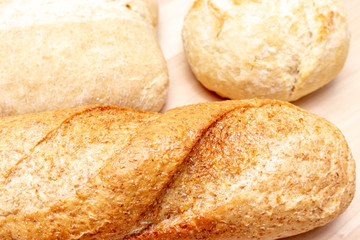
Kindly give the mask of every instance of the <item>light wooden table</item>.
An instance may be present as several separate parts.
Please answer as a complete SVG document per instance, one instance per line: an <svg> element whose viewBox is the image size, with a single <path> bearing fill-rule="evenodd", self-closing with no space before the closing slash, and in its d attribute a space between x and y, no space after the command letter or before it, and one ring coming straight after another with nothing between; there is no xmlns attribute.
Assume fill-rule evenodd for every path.
<svg viewBox="0 0 360 240"><path fill-rule="evenodd" d="M354 157L357 161L357 173L359 173L360 161L360 0L343 0L348 14L348 18L352 37L349 55L346 63L341 73L328 85L294 103L295 104L328 119L340 128L348 141ZM220 100L222 99L203 88L194 77L186 61L184 56L181 38L181 30L184 17L191 3L191 0L159 0L159 24L158 33L160 44L168 64L170 79L170 87L168 99L163 111L175 107L200 102L206 102ZM289 238L286 240L298 240L302 239L311 240L338 240L342 239L351 240L360 240L360 175L357 179L357 192L353 201L347 211L334 221L325 226L304 234Z"/></svg>

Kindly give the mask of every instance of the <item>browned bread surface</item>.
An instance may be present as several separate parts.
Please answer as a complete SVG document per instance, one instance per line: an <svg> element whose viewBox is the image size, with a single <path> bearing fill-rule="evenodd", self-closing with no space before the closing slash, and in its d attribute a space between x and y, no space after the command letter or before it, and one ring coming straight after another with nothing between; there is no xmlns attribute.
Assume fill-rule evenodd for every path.
<svg viewBox="0 0 360 240"><path fill-rule="evenodd" d="M332 124L320 117L287 103L269 100L250 100L197 104L170 110L164 114L143 112L107 106L88 106L0 119L0 235L1 239L154 239L274 239L300 233L323 225L331 221L344 211L352 200L355 189L355 164L348 146L341 132Z"/></svg>
<svg viewBox="0 0 360 240"><path fill-rule="evenodd" d="M149 111L160 111L166 100L168 85L168 76L166 64L156 38L157 6L153 0L118 0L114 1L100 0L95 1L85 0L65 0L61 1L49 0L33 1L21 0L0 2L0 116L5 116L52 110L83 105L100 104L107 104Z"/></svg>

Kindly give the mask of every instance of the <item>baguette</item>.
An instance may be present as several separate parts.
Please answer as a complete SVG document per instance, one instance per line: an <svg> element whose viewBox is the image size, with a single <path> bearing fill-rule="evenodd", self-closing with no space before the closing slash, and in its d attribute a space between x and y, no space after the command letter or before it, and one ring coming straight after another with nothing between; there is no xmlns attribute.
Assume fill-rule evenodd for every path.
<svg viewBox="0 0 360 240"><path fill-rule="evenodd" d="M42 0L38 1L18 0L0 2L0 116L5 116L52 110L83 105L102 104L107 104L149 111L160 111L165 102L168 88L168 74L165 61L156 38L157 6L153 0L118 0L114 1L102 0Z"/></svg>
<svg viewBox="0 0 360 240"><path fill-rule="evenodd" d="M346 141L340 130L326 120L288 103L271 100L228 101L198 104L172 109L164 114L138 111L110 106L87 106L33 114L0 118L0 240L89 239L274 239L290 236L324 225L339 216L349 205L354 195L355 187L355 163Z"/></svg>

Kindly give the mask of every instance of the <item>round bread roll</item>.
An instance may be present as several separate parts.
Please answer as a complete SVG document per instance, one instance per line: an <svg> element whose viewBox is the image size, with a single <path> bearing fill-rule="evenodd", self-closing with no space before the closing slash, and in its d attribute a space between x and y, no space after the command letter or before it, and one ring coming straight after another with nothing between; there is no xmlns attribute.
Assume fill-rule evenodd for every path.
<svg viewBox="0 0 360 240"><path fill-rule="evenodd" d="M67 0L63 1L47 0L34 1L22 0L11 0L0 3L0 116L30 113L82 105L97 104L108 104L148 111L159 111L165 103L168 86L168 74L165 61L156 38L157 6L153 0Z"/></svg>
<svg viewBox="0 0 360 240"><path fill-rule="evenodd" d="M188 61L197 79L207 88L224 97L235 99L254 98L271 98L289 101L294 101L314 91L331 81L341 70L347 57L350 37L343 5L339 0L320 0L316 1L304 0L290 1L268 0L195 0L185 19L182 33L185 52Z"/></svg>

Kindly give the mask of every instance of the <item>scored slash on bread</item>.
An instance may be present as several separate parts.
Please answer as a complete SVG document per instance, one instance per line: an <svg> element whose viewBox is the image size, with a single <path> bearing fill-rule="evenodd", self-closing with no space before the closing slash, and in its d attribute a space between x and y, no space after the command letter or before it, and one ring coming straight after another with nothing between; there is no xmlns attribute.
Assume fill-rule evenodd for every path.
<svg viewBox="0 0 360 240"><path fill-rule="evenodd" d="M219 239L232 237L236 239L273 239L297 234L323 225L334 219L345 210L352 200L355 189L355 164L346 141L340 131L326 120L288 103L270 100L249 100L198 104L172 109L164 114L144 112L108 106L88 106L34 114L2 118L0 122L0 239L7 239Z"/></svg>

